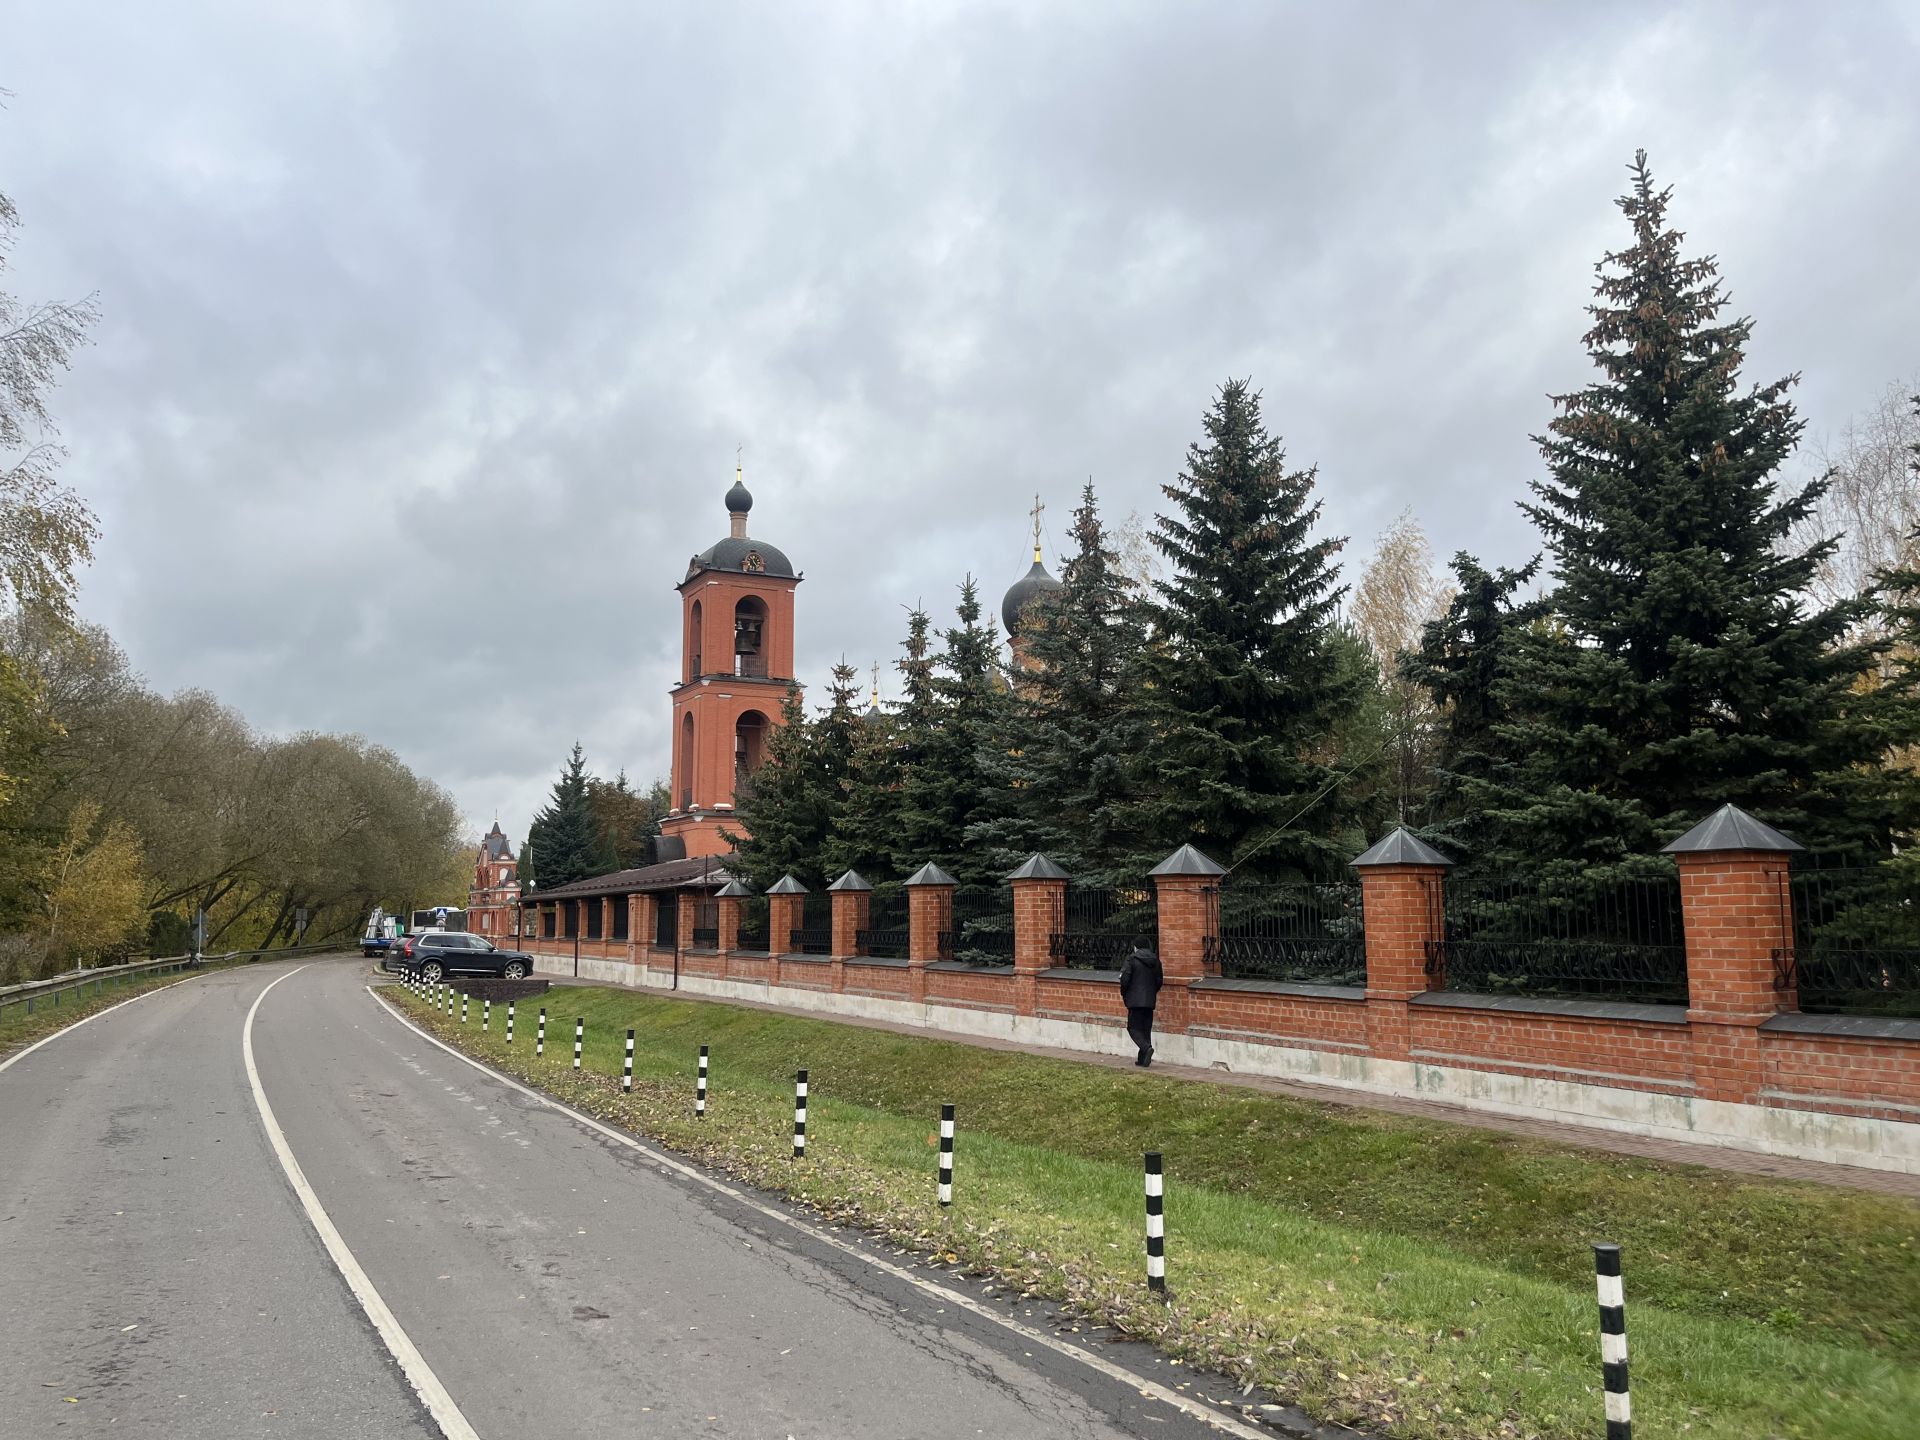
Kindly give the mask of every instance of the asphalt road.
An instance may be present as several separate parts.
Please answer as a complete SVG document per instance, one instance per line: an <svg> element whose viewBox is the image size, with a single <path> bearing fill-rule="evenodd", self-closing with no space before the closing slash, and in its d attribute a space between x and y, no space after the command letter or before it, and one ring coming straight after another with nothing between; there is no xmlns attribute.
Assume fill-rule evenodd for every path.
<svg viewBox="0 0 1920 1440"><path fill-rule="evenodd" d="M1217 1437L1228 1432L960 1305L782 1218L754 1196L730 1197L462 1062L404 1025L365 991L370 966L349 958L216 973L136 1001L64 1034L0 1072L0 1436L434 1436L442 1430L349 1285L275 1153L242 1058L242 1027L259 998L252 1040L261 1089L318 1205L445 1397L479 1437L659 1435L852 1440L885 1437Z"/></svg>

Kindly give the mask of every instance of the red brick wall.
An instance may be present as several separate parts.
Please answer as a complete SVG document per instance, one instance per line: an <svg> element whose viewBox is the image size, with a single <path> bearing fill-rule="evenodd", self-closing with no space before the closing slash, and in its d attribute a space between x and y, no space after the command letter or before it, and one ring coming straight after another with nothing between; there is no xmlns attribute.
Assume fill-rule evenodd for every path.
<svg viewBox="0 0 1920 1440"><path fill-rule="evenodd" d="M1920 1045L1905 1042L1764 1031L1759 1036L1764 1088L1761 1102L1798 1108L1833 1109L1914 1123L1920 1122Z"/></svg>
<svg viewBox="0 0 1920 1440"><path fill-rule="evenodd" d="M1641 1090L1690 1091L1694 1061L1689 1026L1583 1017L1412 1005L1410 1058L1420 1062L1558 1078Z"/></svg>
<svg viewBox="0 0 1920 1440"><path fill-rule="evenodd" d="M864 964L856 962L844 965L844 992L891 998L905 998L910 994L910 971L905 966Z"/></svg>
<svg viewBox="0 0 1920 1440"><path fill-rule="evenodd" d="M1013 977L1005 973L983 973L971 970L929 969L926 973L927 997L930 1002L967 1005L991 1011L1010 1012L1014 1007Z"/></svg>
<svg viewBox="0 0 1920 1440"><path fill-rule="evenodd" d="M1043 976L1038 980L1035 1013L1041 1017L1101 1023L1124 1023L1125 1009L1117 984L1109 980L1069 980Z"/></svg>
<svg viewBox="0 0 1920 1440"><path fill-rule="evenodd" d="M720 952L682 950L680 961L680 974L721 979L727 977L728 957Z"/></svg>
<svg viewBox="0 0 1920 1440"><path fill-rule="evenodd" d="M728 978L758 983L767 983L770 977L772 963L768 955L729 953L726 958L726 973Z"/></svg>
<svg viewBox="0 0 1920 1440"><path fill-rule="evenodd" d="M1366 1019L1364 1002L1243 991L1200 988L1189 991L1192 1033L1230 1039L1267 1040L1316 1048L1364 1050L1366 1045Z"/></svg>
<svg viewBox="0 0 1920 1440"><path fill-rule="evenodd" d="M794 988L827 991L832 990L835 966L825 957L801 957L788 955L782 957L780 964L780 984Z"/></svg>

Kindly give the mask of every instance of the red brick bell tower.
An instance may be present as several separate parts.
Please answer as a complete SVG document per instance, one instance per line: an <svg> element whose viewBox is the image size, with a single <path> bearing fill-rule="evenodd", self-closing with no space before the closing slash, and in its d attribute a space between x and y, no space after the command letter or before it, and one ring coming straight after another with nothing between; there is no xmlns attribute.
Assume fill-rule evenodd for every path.
<svg viewBox="0 0 1920 1440"><path fill-rule="evenodd" d="M731 520L731 534L692 559L679 589L683 604L683 678L672 690L673 726L672 810L662 824L663 835L683 841L687 856L724 855L732 849L720 833L722 826L740 832L733 815L737 783L762 763L773 728L781 723L782 704L793 679L794 597L800 578L782 550L746 535L752 499L739 474L725 501Z"/></svg>

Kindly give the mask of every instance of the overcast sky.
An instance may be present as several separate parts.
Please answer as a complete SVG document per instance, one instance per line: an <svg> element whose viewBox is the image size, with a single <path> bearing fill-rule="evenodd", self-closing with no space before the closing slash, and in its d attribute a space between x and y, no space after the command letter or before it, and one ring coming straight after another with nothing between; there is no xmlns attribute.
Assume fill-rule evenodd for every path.
<svg viewBox="0 0 1920 1440"><path fill-rule="evenodd" d="M1319 4L695 5L11 0L0 58L0 184L24 217L10 284L32 298L98 293L106 319L54 402L72 453L65 475L99 510L106 535L81 597L156 688L208 687L263 728L361 731L449 787L478 831L497 813L517 840L576 736L598 771L663 772L685 559L727 532L721 500L743 444L756 535L783 547L800 569L800 676L817 687L834 659L891 661L912 601L946 614L969 570L992 605L1025 568L1030 497L1043 493L1054 568L1077 485L1091 474L1111 516L1154 510L1220 380L1251 374L1294 463L1318 465L1327 521L1358 568L1382 529L1411 505L1443 558L1459 547L1512 564L1534 548L1514 503L1539 468L1529 437L1589 371L1579 343L1595 260L1626 233L1612 202L1644 144L1695 250L1718 253L1736 307L1758 321L1749 379L1797 371L1812 435L1833 434L1893 380L1920 372L1920 6Z"/></svg>

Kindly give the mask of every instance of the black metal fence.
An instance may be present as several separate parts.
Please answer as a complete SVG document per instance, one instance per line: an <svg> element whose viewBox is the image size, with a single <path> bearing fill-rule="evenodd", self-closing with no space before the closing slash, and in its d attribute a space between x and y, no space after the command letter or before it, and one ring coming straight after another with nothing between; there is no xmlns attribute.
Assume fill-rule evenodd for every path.
<svg viewBox="0 0 1920 1440"><path fill-rule="evenodd" d="M1138 942L1157 947L1157 895L1151 887L1119 887L1109 889L1068 885L1065 900L1065 929L1050 935L1049 954L1054 964L1073 968L1116 969Z"/></svg>
<svg viewBox="0 0 1920 1440"><path fill-rule="evenodd" d="M1920 872L1901 862L1868 867L1810 867L1794 871L1789 880L1793 944L1775 955L1777 988L1797 988L1799 1008L1804 1012L1920 1017Z"/></svg>
<svg viewBox="0 0 1920 1440"><path fill-rule="evenodd" d="M1427 972L1448 990L1489 994L1685 1005L1688 999L1687 970L1678 872L1626 880L1570 879L1545 885L1459 879L1445 886L1443 940L1428 943Z"/></svg>
<svg viewBox="0 0 1920 1440"><path fill-rule="evenodd" d="M801 924L790 931L789 953L823 955L831 955L832 949L831 895L825 892L809 893L802 897Z"/></svg>
<svg viewBox="0 0 1920 1440"><path fill-rule="evenodd" d="M654 945L659 948L674 949L678 944L678 906L676 892L665 891L654 894L655 920Z"/></svg>
<svg viewBox="0 0 1920 1440"><path fill-rule="evenodd" d="M718 949L719 931L718 901L710 896L696 900L694 908L694 925L690 947L697 949Z"/></svg>
<svg viewBox="0 0 1920 1440"><path fill-rule="evenodd" d="M764 895L741 898L736 947L739 951L760 954L768 953L770 948L770 926L769 903Z"/></svg>
<svg viewBox="0 0 1920 1440"><path fill-rule="evenodd" d="M630 915L630 897L626 895L614 896L611 908L611 940L624 941L630 939L629 919Z"/></svg>
<svg viewBox="0 0 1920 1440"><path fill-rule="evenodd" d="M1207 958L1218 963L1224 977L1363 987L1366 982L1366 954L1361 886L1357 884L1267 884L1232 882L1209 893L1215 924L1207 942Z"/></svg>
<svg viewBox="0 0 1920 1440"><path fill-rule="evenodd" d="M908 891L896 884L877 885L870 895L867 925L856 931L856 948L860 954L884 958L907 959L910 951L910 917Z"/></svg>
<svg viewBox="0 0 1920 1440"><path fill-rule="evenodd" d="M941 959L979 966L1011 965L1014 959L1015 948L1013 895L1010 886L960 886L954 891L951 928L942 931L937 939Z"/></svg>

